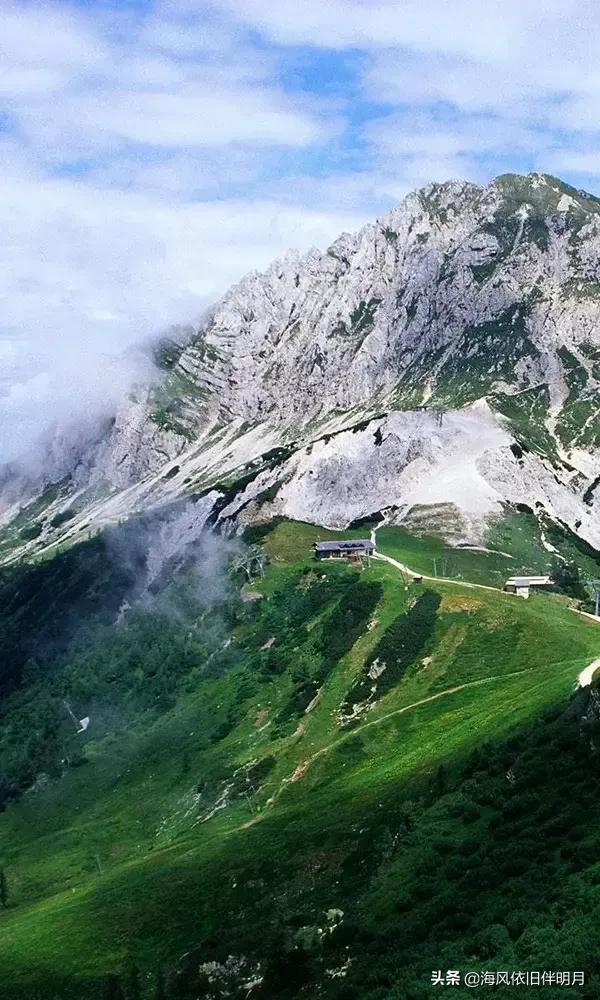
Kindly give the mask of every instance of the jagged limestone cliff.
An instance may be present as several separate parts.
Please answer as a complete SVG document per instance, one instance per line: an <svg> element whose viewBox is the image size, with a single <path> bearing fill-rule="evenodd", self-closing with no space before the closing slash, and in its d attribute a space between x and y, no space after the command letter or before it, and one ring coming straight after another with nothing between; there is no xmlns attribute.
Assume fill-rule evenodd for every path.
<svg viewBox="0 0 600 1000"><path fill-rule="evenodd" d="M506 502L542 509L600 548L600 528L597 524L600 426L596 415L600 374L600 201L549 176L526 176L504 175L485 188L457 182L431 186L409 196L384 218L353 235L343 234L327 251L288 255L263 274L249 274L217 304L201 328L164 343L159 350L160 376L156 385L127 400L100 440L79 451L47 500L29 485L5 500L5 553L35 551L189 492L212 497L213 516L240 521L279 514L339 527L386 507L400 520L417 505L453 504L466 538L476 538L486 520L499 514ZM14 522L25 496L32 503Z"/></svg>

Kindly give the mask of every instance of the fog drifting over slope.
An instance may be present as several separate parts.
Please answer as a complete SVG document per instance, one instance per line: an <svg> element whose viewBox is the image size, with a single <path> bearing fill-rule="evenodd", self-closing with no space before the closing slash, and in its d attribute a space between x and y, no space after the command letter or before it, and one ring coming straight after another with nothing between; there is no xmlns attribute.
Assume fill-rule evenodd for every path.
<svg viewBox="0 0 600 1000"><path fill-rule="evenodd" d="M0 317L0 462L11 461L30 451L37 439L58 425L62 430L71 423L109 415L132 383L153 377L147 345L174 324L197 322L207 306L248 269L265 267L292 242L304 248L333 238L342 222L268 204L213 205L79 187L69 180L60 182L31 178L6 185L0 197L0 257L5 263L0 273L0 291L3 307Z"/></svg>
<svg viewBox="0 0 600 1000"><path fill-rule="evenodd" d="M358 220L351 212L313 209L286 201L263 176L272 157L328 139L327 114L308 107L304 97L288 98L274 78L274 65L224 26L212 25L210 12L195 14L149 1L130 11L104 4L38 0L26 3L6 1L2 9L0 105L0 154L3 166L0 208L0 463L28 453L38 438L77 421L110 414L131 383L149 376L145 351L130 352L131 345L144 345L174 324L194 322L207 306L248 270L263 267L288 248L325 244Z"/></svg>

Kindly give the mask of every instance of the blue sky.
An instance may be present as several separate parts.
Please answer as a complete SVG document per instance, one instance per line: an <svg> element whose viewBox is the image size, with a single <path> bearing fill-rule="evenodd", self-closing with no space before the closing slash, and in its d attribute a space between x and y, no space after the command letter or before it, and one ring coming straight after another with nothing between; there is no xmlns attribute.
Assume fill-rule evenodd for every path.
<svg viewBox="0 0 600 1000"><path fill-rule="evenodd" d="M140 0L121 3L5 0L0 13L2 190L0 194L0 280L2 287L0 415L26 407L31 397L51 415L67 398L105 396L97 360L176 322L192 319L247 270L262 267L288 247L326 246L341 230L354 228L390 207L410 189L430 181L461 177L484 183L499 172L543 170L598 193L600 186L600 6L589 0L331 0ZM21 421L23 441L30 432L28 420Z"/></svg>

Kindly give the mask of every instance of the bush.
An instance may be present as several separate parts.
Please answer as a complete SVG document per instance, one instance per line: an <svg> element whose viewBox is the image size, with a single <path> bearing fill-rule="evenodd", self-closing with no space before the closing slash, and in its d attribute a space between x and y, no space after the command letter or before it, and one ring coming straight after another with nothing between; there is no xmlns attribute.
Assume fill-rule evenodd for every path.
<svg viewBox="0 0 600 1000"><path fill-rule="evenodd" d="M76 511L71 508L58 513L52 518L50 523L52 527L57 528L71 519L76 516Z"/></svg>
<svg viewBox="0 0 600 1000"><path fill-rule="evenodd" d="M581 578L581 574L578 565L574 562L563 562L555 561L552 565L551 576L557 589L561 592L581 601L587 596L585 587Z"/></svg>
<svg viewBox="0 0 600 1000"><path fill-rule="evenodd" d="M19 533L20 538L25 541L29 541L39 537L42 532L43 528L42 524L38 522L30 526L23 528Z"/></svg>
<svg viewBox="0 0 600 1000"><path fill-rule="evenodd" d="M440 594L431 590L426 590L407 611L398 617L386 630L365 663L362 673L350 690L345 701L346 706L354 705L369 697L375 685L378 698L383 695L400 681L408 668L422 652L433 635L437 610L441 601ZM369 676L369 670L376 662L385 668L375 680Z"/></svg>

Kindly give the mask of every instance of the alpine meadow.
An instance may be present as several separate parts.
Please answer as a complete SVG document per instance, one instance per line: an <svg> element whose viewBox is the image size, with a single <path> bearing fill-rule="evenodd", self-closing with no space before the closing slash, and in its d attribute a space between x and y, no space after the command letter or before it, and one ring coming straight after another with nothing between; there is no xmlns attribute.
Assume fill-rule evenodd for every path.
<svg viewBox="0 0 600 1000"><path fill-rule="evenodd" d="M585 983L540 982L536 996L596 999L600 994L600 735L600 622L597 605L600 571L600 200L547 174L502 175L487 186L458 182L428 185L358 232L342 235L324 252L292 253L236 285L193 327L177 327L154 344L154 377L124 394L114 413L36 465L9 462L3 471L0 588L0 963L2 1000L164 1000L293 998L424 1000L436 994L435 970L461 970L454 997L472 996L463 976L485 970L583 970ZM523 996L514 984L482 980L477 997Z"/></svg>
<svg viewBox="0 0 600 1000"><path fill-rule="evenodd" d="M580 0L2 0L0 15L0 1000L600 1000L600 3Z"/></svg>

